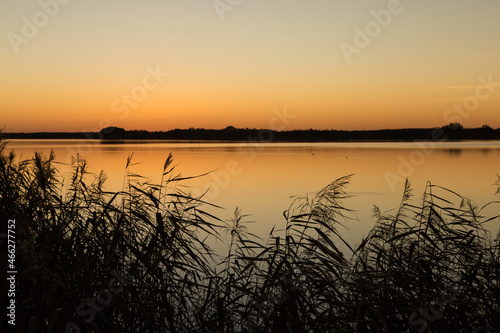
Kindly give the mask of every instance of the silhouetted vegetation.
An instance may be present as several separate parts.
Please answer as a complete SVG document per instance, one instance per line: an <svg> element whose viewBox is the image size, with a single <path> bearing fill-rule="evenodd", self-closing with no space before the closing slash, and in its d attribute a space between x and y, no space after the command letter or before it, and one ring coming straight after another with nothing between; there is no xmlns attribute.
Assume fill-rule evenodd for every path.
<svg viewBox="0 0 500 333"><path fill-rule="evenodd" d="M14 154L6 152L4 142L0 140L0 212L2 230L6 230L7 219L16 219L18 282L16 329L21 332L77 332L77 326L84 332L400 332L497 332L500 325L500 235L492 239L482 226L486 221L496 220L499 216L481 217L481 210L459 194L429 183L420 202L413 201L410 186L406 182L401 203L393 214L384 214L374 207L375 227L359 245L347 244L351 252L345 255L337 247L344 242L340 228L352 218L352 212L346 208L348 176L335 180L312 197L296 197L265 241L253 236L245 226L246 217L238 210L227 224L206 210L212 205L181 190L179 183L186 179L176 174L171 154L163 164L161 184L153 184L130 171L131 157L125 162L123 191L106 192L104 173L92 174L84 160L75 158L69 179L64 180L58 175L54 155L44 156L37 154L30 160L17 161ZM227 254L215 254L206 243L209 238L226 239L228 246ZM2 331L7 330L6 317L2 316ZM1 251L1 261L6 264L5 251Z"/></svg>
<svg viewBox="0 0 500 333"><path fill-rule="evenodd" d="M465 129L461 124L453 123L439 128L419 129L395 129L355 131L331 130L305 130L277 131L266 129L245 129L229 126L222 130L197 128L183 129L176 129L168 131L151 132L143 130L132 130L128 131L122 128L112 127L104 129L97 133L92 132L80 133L8 133L8 137L14 139L86 139L115 140L175 140L214 141L261 141L302 142L328 142L351 141L413 141L480 140L500 140L500 128L495 130L486 125L480 128L473 128Z"/></svg>

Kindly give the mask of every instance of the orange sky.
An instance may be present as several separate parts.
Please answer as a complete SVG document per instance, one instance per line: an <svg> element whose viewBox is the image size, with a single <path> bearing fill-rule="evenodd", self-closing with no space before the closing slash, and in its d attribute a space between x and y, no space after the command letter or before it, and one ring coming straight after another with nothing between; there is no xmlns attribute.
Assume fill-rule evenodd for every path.
<svg viewBox="0 0 500 333"><path fill-rule="evenodd" d="M231 125L238 127L269 127L275 109L286 109L295 116L286 129L310 128L327 129L365 129L440 126L458 120L466 127L478 127L487 124L495 128L500 125L500 67L500 45L498 41L500 3L495 0L475 2L464 0L412 1L347 1L251 0L232 6L226 1L185 1L173 3L158 0L134 1L85 1L53 0L29 1L7 0L0 3L1 32L5 37L0 42L0 125L8 131L91 131L110 125L131 129L164 130L193 127L222 128ZM226 3L225 7L214 8L214 3Z"/></svg>

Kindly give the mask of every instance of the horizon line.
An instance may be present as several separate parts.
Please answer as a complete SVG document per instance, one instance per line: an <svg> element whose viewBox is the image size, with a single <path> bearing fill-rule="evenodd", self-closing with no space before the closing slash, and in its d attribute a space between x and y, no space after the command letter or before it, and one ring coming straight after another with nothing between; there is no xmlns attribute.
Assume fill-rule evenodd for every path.
<svg viewBox="0 0 500 333"><path fill-rule="evenodd" d="M204 127L177 128L166 130L156 130L134 129L127 129L115 126L106 127L98 131L43 131L25 132L21 131L13 132L7 132L0 128L0 133L7 134L38 134L43 133L54 134L65 133L69 134L88 133L99 133L104 130L112 128L127 131L125 132L142 131L153 133L156 132L167 132L179 130L187 131L194 130L194 131L199 130L222 131L227 130L264 130L276 132L310 131L341 131L345 132L366 131L376 131L399 130L421 130L428 129L445 128L452 125L451 123L443 126L425 127L410 127L390 128L368 129L355 129L351 130L341 129L322 129L312 128L281 130L274 130L266 128L255 128L227 126L224 128L202 128ZM460 123L461 129L485 129L500 130L500 126L496 129L488 125L483 125L480 127L463 127Z"/></svg>

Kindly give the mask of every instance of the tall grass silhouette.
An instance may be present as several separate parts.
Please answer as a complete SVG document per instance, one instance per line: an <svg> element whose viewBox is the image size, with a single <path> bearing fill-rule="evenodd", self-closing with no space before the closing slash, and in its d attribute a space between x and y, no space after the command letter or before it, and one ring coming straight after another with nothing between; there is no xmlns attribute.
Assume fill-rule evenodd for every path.
<svg viewBox="0 0 500 333"><path fill-rule="evenodd" d="M296 197L264 241L250 232L248 217L237 208L232 219L225 222L210 212L219 207L194 196L181 183L189 178L177 173L170 154L163 165L160 184L154 184L129 169L133 164L132 155L125 161L123 189L117 192L105 191L105 173L93 174L84 159L75 156L69 179L64 180L58 173L54 153L47 156L36 153L32 159L17 161L15 154L6 152L7 143L0 139L0 209L3 229L9 219L16 218L18 281L16 329L25 332L360 332L497 332L500 326L500 235L493 237L483 228L484 223L498 220L498 216L481 217L484 207L478 208L469 200L452 191L429 183L421 200L413 200L410 184L406 183L400 205L393 214L385 214L374 208L375 225L369 234L355 246L344 241L341 228L353 218L352 210L347 209L349 176L335 180L313 196ZM207 245L210 238L227 241L227 253L216 253ZM493 210L498 211L498 201L487 204ZM2 332L8 327L5 316L2 320ZM339 243L348 248L346 255L339 249ZM2 250L2 262L8 262Z"/></svg>

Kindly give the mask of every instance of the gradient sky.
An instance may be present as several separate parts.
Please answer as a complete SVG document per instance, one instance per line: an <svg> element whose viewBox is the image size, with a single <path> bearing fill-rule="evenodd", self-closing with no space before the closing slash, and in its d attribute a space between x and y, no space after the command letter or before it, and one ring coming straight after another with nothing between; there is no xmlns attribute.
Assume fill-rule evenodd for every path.
<svg viewBox="0 0 500 333"><path fill-rule="evenodd" d="M315 128L322 129L368 129L441 126L457 120L467 127L477 127L487 124L495 128L500 127L500 84L480 89L481 99L475 97L480 78L500 82L500 0L402 0L388 23L372 30L369 45L356 44L357 28L376 27L372 11L378 12L394 5L391 0L240 0L176 0L59 0L26 1L22 0L3 0L0 5L0 70L0 124L7 132L58 131L92 131L110 125L131 129L164 130L193 127L222 128L227 126L269 128L274 109L284 109L295 116L285 129ZM170 74L157 82L147 75L157 68ZM347 44L359 49L347 59L341 46ZM146 91L145 99L123 101L133 90L137 96ZM219 15L213 3L225 4L232 9ZM465 103L469 111L453 110L454 103L460 107ZM39 24L38 31L30 30L30 24Z"/></svg>

